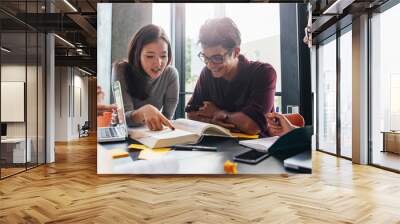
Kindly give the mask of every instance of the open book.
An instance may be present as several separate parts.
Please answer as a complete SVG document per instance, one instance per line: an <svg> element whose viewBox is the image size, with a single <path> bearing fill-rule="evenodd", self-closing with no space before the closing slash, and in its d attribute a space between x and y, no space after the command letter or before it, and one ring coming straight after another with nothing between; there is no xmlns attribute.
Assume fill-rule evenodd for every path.
<svg viewBox="0 0 400 224"><path fill-rule="evenodd" d="M261 151L268 152L269 148L279 139L279 136L276 136L272 137L262 138L258 139L246 140L239 141L239 144L251 148Z"/></svg>
<svg viewBox="0 0 400 224"><path fill-rule="evenodd" d="M129 137L151 148L169 147L174 145L181 144L194 144L200 141L202 136L212 136L233 137L229 130L217 125L186 119L179 119L171 121L175 128L175 131L165 127L163 130L157 131L152 131L145 127L129 128Z"/></svg>

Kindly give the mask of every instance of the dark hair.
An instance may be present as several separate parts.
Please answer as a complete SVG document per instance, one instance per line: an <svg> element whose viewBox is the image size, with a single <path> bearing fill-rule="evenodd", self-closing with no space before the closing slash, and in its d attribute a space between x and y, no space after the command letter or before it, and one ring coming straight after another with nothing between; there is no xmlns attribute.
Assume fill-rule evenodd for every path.
<svg viewBox="0 0 400 224"><path fill-rule="evenodd" d="M123 74L126 83L127 89L128 94L133 98L136 98L141 100L145 100L148 96L147 88L147 84L149 77L126 61L124 60L119 60L115 62L113 66L115 69L114 73L119 74Z"/></svg>
<svg viewBox="0 0 400 224"><path fill-rule="evenodd" d="M152 24L142 27L132 38L128 46L128 57L127 61L123 60L116 61L114 64L116 74L122 74L125 78L128 93L129 93L132 98L137 98L143 100L147 98L148 94L147 85L149 77L145 73L141 64L140 55L144 46L159 39L163 40L167 43L168 47L168 66L171 62L172 58L171 45L164 31L161 27Z"/></svg>
<svg viewBox="0 0 400 224"><path fill-rule="evenodd" d="M205 22L200 29L199 35L199 39L198 43L200 43L203 48L214 47L220 45L227 49L231 49L240 46L241 42L241 34L233 20L227 17L220 18L210 19Z"/></svg>
<svg viewBox="0 0 400 224"><path fill-rule="evenodd" d="M167 43L168 47L168 60L167 64L170 65L172 58L171 45L164 31L161 27L151 24L143 27L134 35L129 44L128 49L128 63L129 63L139 69L143 70L140 60L140 55L144 46L159 39L163 40Z"/></svg>

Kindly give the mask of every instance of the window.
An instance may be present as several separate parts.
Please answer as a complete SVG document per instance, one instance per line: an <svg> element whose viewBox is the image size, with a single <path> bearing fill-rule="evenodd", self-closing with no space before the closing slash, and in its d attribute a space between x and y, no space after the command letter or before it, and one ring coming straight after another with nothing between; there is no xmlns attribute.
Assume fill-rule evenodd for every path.
<svg viewBox="0 0 400 224"><path fill-rule="evenodd" d="M169 3L153 3L152 6L152 23L159 26L163 28L169 38L171 39L171 4Z"/></svg>
<svg viewBox="0 0 400 224"><path fill-rule="evenodd" d="M186 91L185 100L185 104L189 101L193 92L201 71L205 64L196 56L201 51L201 47L197 44L199 33L200 28L206 20L212 18L216 17L217 9L217 4L204 4L195 3L191 4L185 4L185 44L186 42L185 51L185 93Z"/></svg>
<svg viewBox="0 0 400 224"><path fill-rule="evenodd" d="M340 36L340 42L340 144L341 142L340 149L341 155L350 158L352 157L352 34L351 29L349 31Z"/></svg>
<svg viewBox="0 0 400 224"><path fill-rule="evenodd" d="M280 51L280 19L279 4L250 4L226 4L226 15L234 20L241 32L242 37L241 52L251 60L266 62L272 65L278 74L281 74ZM279 75L278 76L276 91L281 93L281 76ZM254 21L268 21L256 24L258 23ZM257 17L257 20L253 19Z"/></svg>
<svg viewBox="0 0 400 224"><path fill-rule="evenodd" d="M382 152L383 148L383 132L394 130L400 130L400 66L397 55L400 51L400 44L398 41L400 38L400 34L395 28L400 20L400 6L399 4L379 14L374 14L371 20L371 70L371 115L372 159L372 163L398 170L400 170L399 156L395 154L386 152Z"/></svg>
<svg viewBox="0 0 400 224"><path fill-rule="evenodd" d="M281 91L281 77L280 73L281 69L280 58L280 25L279 4L246 3L242 4L205 4L194 3L185 5L185 29L186 33L185 37L186 45L185 59L186 63L185 68L185 89L186 95L185 100L186 104L190 98L202 69L205 65L196 55L201 51L201 47L197 44L200 27L207 19L226 16L231 18L235 22L239 29L242 36L241 53L245 55L249 60L258 60L269 63L275 68L278 77L276 89L277 93ZM276 96L275 105L280 107L281 103L280 96ZM257 20L252 19L257 17Z"/></svg>
<svg viewBox="0 0 400 224"><path fill-rule="evenodd" d="M318 72L318 94L318 113L317 117L318 123L318 149L332 153L336 153L336 40L334 36L330 41L319 46L317 54L318 54Z"/></svg>

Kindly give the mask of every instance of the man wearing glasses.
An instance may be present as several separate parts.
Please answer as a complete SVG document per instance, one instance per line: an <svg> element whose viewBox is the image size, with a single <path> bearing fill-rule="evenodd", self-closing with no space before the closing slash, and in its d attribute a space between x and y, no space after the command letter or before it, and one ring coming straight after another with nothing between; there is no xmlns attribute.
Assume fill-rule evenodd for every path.
<svg viewBox="0 0 400 224"><path fill-rule="evenodd" d="M243 132L249 134L258 134L267 135L266 130L266 122L264 114L274 110L274 99L276 84L276 73L274 69L270 64L258 62L248 61L244 56L240 54L240 47L241 41L240 32L234 22L229 18L224 17L209 20L200 28L199 39L202 49L198 56L206 65L203 69L197 82L193 95L185 109L190 119L216 124L230 129Z"/></svg>

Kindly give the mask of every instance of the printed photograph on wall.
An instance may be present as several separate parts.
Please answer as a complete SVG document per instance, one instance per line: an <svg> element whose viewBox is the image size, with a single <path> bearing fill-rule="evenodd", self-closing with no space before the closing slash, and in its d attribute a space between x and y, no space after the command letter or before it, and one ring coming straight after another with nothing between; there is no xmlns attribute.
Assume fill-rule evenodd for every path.
<svg viewBox="0 0 400 224"><path fill-rule="evenodd" d="M314 128L306 126L297 106L291 107L291 113L282 113L282 86L282 71L283 62L281 52L282 41L288 39L281 36L281 4L270 3L99 3L97 13L97 83L97 174L282 174L311 173L311 139ZM286 7L297 7L296 4L286 4ZM294 30L292 35L298 35Z"/></svg>

